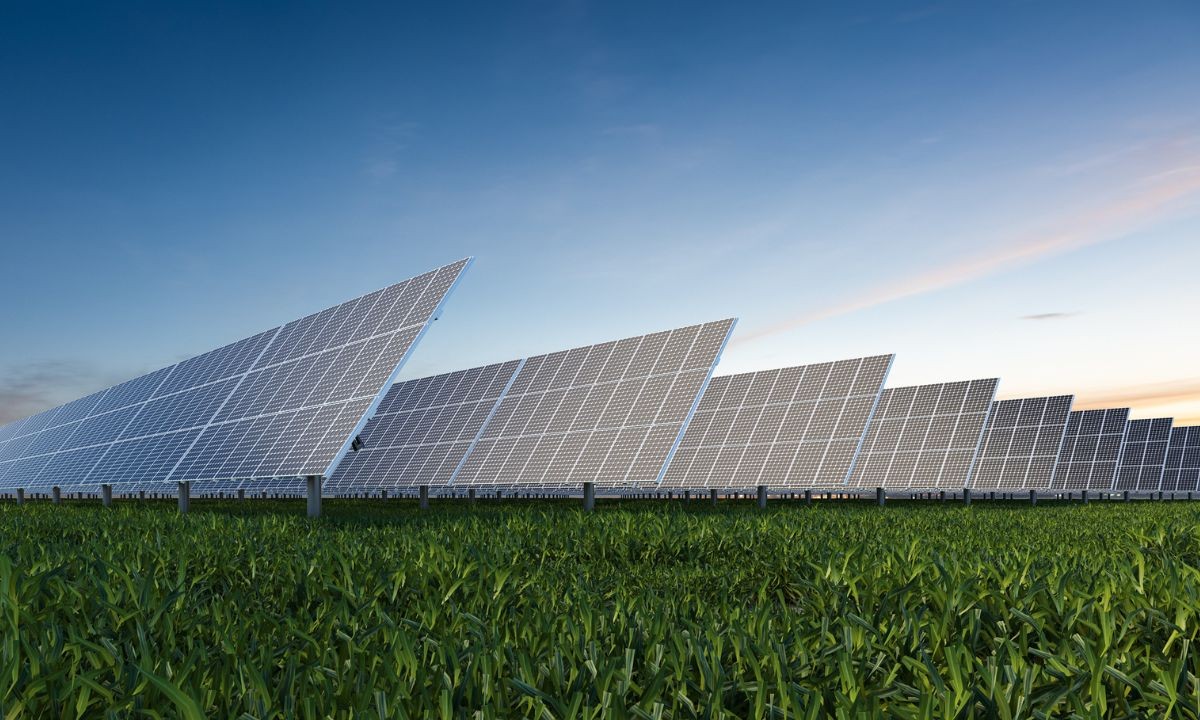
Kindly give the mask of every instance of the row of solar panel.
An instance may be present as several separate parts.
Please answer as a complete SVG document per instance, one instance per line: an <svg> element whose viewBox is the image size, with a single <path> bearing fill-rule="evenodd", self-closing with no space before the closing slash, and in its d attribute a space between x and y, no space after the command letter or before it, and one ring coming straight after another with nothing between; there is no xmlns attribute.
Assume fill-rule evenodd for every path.
<svg viewBox="0 0 1200 720"><path fill-rule="evenodd" d="M995 401L997 379L883 389L893 356L883 356L712 378L663 473L656 477L657 462L630 465L636 443L647 440L632 430L656 412L662 397L654 392L637 415L632 395L618 404L620 415L604 423L604 413L611 413L610 393L593 402L566 383L549 382L533 403L527 395L509 393L523 361L424 378L395 386L362 436L365 448L348 459L328 485L333 494L367 491L475 487L575 489L587 481L608 488L705 489L875 487L912 490L965 487L1002 490L1200 490L1200 431L1170 427L1170 420L1128 420L1128 409L1071 412L1072 396ZM548 429L566 423L580 433L572 445ZM502 445L485 440L496 435L505 439Z"/></svg>
<svg viewBox="0 0 1200 720"><path fill-rule="evenodd" d="M326 476L329 494L419 487L579 488L585 481L611 489L645 487L701 489L876 487L917 490L942 488L1185 491L1200 489L1200 432L1171 427L1171 420L1128 420L1128 409L1071 412L1072 396L995 401L997 379L883 389L894 356L879 356L715 378L710 377L734 324L729 320L645 335L387 386L467 265L466 259L51 410L0 428L0 488L93 490L102 484L156 490L165 482L189 481L201 492L239 489L295 491L302 475Z"/></svg>

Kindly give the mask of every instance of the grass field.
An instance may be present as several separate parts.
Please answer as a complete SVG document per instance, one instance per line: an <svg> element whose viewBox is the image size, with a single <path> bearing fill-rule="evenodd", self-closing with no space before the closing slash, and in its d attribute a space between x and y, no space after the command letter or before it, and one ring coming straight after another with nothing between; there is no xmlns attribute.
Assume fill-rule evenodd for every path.
<svg viewBox="0 0 1200 720"><path fill-rule="evenodd" d="M1195 642L1200 621L1200 503L912 505L774 504L763 513L746 504L602 503L595 514L580 513L577 502L440 503L423 513L411 502L328 501L322 521L304 519L302 502L193 501L193 513L179 517L171 503L3 504L0 520L0 717L29 717L379 717L706 718L727 717L1196 717L1200 693Z"/></svg>

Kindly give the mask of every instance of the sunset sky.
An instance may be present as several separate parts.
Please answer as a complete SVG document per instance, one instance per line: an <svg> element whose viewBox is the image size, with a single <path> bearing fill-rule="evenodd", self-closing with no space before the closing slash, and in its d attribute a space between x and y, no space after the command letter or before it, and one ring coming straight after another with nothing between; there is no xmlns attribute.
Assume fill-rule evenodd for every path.
<svg viewBox="0 0 1200 720"><path fill-rule="evenodd" d="M279 3L5 3L0 10L0 422L15 419L468 255L477 259L404 371L414 377L723 317L741 318L720 373L895 352L890 385L999 376L1000 397L1076 393L1078 407L1133 406L1135 417L1175 416L1180 425L1200 419L1200 3L1187 2L848 3L439 3L430 5Z"/></svg>

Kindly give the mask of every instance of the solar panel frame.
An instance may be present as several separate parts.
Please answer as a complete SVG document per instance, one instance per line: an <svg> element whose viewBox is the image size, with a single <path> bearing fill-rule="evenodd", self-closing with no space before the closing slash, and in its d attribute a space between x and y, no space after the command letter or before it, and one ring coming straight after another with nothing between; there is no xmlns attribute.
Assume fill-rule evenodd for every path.
<svg viewBox="0 0 1200 720"><path fill-rule="evenodd" d="M1128 407L1071 411L1055 471L1055 479L1051 489L1069 491L1075 490L1108 491L1113 489L1130 411Z"/></svg>
<svg viewBox="0 0 1200 720"><path fill-rule="evenodd" d="M985 490L1006 490L1049 489L1052 483L1074 396L1064 395L1002 400L993 403L973 473L971 488Z"/></svg>
<svg viewBox="0 0 1200 720"><path fill-rule="evenodd" d="M879 405L871 421L848 485L855 487L879 487L890 490L954 489L970 487L972 473L999 381L996 377L968 381L888 388L881 393Z"/></svg>
<svg viewBox="0 0 1200 720"><path fill-rule="evenodd" d="M1129 490L1133 492L1156 492L1161 490L1173 422L1172 418L1133 419L1127 422L1126 432L1122 444L1120 460L1112 489L1118 491Z"/></svg>
<svg viewBox="0 0 1200 720"><path fill-rule="evenodd" d="M679 445L679 450L665 472L660 488L669 490L698 489L736 490L766 485L777 489L845 486L895 356L881 355L732 375L714 377L705 391ZM714 478L718 468L729 474Z"/></svg>
<svg viewBox="0 0 1200 720"><path fill-rule="evenodd" d="M1161 490L1165 492L1200 492L1200 426L1174 426L1171 431L1171 436L1165 461Z"/></svg>
<svg viewBox="0 0 1200 720"><path fill-rule="evenodd" d="M467 258L123 383L0 428L0 488L50 488L93 493L102 484L140 487L149 482L236 480L234 476L215 473L201 477L180 470L202 442L220 452L261 453L250 477L270 477L330 474L345 453L424 332L435 319L472 259ZM269 376L271 380L245 389L261 391L259 395L238 395L248 379ZM334 332L327 323L340 317L346 324ZM218 467L235 467L227 454ZM227 412L233 398L239 401L233 413ZM332 345L340 336L347 344ZM251 455L237 466L251 464ZM275 458L275 465L265 465L267 458ZM276 434L254 433L269 429Z"/></svg>

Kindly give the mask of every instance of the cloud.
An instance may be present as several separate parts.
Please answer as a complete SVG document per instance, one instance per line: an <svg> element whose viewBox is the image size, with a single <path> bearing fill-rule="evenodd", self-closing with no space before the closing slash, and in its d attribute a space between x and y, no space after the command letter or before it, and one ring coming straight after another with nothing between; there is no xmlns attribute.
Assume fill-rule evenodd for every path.
<svg viewBox="0 0 1200 720"><path fill-rule="evenodd" d="M383 125L376 130L373 146L365 160L364 171L368 176L376 180L386 180L395 175L399 168L398 156L407 148L417 133L419 125L413 122L391 122Z"/></svg>
<svg viewBox="0 0 1200 720"><path fill-rule="evenodd" d="M643 123L641 124L626 125L607 127L602 130L601 134L606 136L627 137L631 137L643 139L649 139L659 137L661 130L657 124L649 123Z"/></svg>
<svg viewBox="0 0 1200 720"><path fill-rule="evenodd" d="M1070 312L1048 312L1021 316L1020 319L1038 321L1059 319L1063 319L1075 316L1078 313Z"/></svg>
<svg viewBox="0 0 1200 720"><path fill-rule="evenodd" d="M1167 219L1176 212L1179 201L1196 196L1200 191L1200 166L1176 161L1172 166L1141 174L1135 181L1125 186L1119 197L1047 223L1042 231L1012 238L977 255L963 258L917 275L829 306L812 310L771 325L741 333L732 342L736 344L745 343L798 328L804 325L952 287L1129 235Z"/></svg>
<svg viewBox="0 0 1200 720"><path fill-rule="evenodd" d="M1076 395L1075 409L1091 409L1113 407L1151 408L1165 405L1185 403L1200 403L1200 378L1186 378L1174 380L1105 390L1085 391Z"/></svg>
<svg viewBox="0 0 1200 720"><path fill-rule="evenodd" d="M110 374L77 362L59 360L9 367L0 372L0 426L67 402L118 382Z"/></svg>

